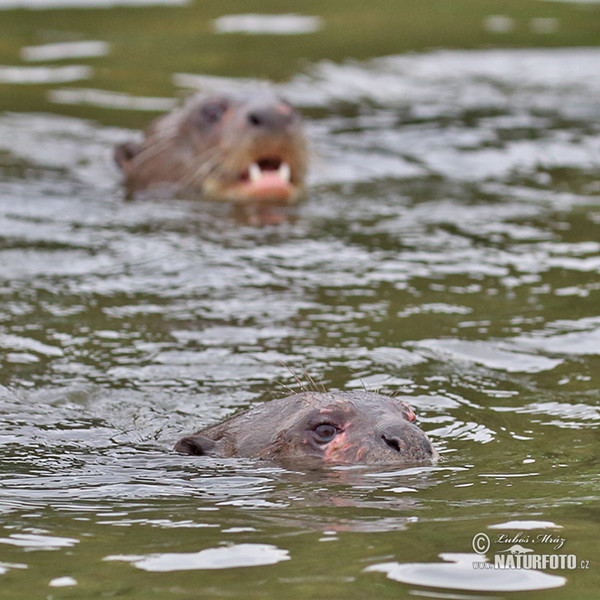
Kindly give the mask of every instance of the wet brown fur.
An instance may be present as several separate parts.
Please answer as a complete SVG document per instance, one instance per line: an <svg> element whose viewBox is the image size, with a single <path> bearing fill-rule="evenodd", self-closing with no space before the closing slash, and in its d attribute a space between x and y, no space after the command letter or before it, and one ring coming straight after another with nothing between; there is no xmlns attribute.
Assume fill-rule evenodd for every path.
<svg viewBox="0 0 600 600"><path fill-rule="evenodd" d="M244 97L196 94L182 106L152 122L145 132L141 143L129 142L120 145L115 149L114 158L124 175L129 197L149 189L165 189L178 193L192 192L217 199L245 200L243 181L249 165L262 159L275 159L290 165L292 190L288 201L294 201L303 194L307 163L307 147L300 116L288 103L270 92L262 91Z"/></svg>

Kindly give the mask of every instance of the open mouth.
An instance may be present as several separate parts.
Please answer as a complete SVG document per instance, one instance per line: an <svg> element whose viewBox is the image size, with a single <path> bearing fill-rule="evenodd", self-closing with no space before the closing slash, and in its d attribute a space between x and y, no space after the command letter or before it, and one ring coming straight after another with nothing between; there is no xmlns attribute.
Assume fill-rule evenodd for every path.
<svg viewBox="0 0 600 600"><path fill-rule="evenodd" d="M294 189L292 168L289 163L277 157L263 157L251 163L241 174L240 179L244 189L244 194L249 197L271 199L286 199L291 195Z"/></svg>

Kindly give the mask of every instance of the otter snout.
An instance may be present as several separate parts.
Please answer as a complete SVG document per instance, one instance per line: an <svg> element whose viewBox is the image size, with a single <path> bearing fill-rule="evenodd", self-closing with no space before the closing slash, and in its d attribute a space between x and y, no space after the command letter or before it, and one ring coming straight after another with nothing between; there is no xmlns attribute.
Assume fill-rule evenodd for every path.
<svg viewBox="0 0 600 600"><path fill-rule="evenodd" d="M436 454L434 449L426 435L417 427L411 423L403 422L392 426L388 425L380 429L378 433L383 443L391 450L401 455L406 459L415 461L429 459L433 458Z"/></svg>

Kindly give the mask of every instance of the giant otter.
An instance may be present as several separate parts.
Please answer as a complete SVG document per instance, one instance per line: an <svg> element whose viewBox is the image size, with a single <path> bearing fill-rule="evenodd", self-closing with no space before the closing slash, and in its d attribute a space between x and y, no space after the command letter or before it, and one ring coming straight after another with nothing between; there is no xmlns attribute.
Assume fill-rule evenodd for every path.
<svg viewBox="0 0 600 600"><path fill-rule="evenodd" d="M323 393L306 392L270 401L242 412L217 425L211 426L178 441L174 449L181 454L226 457L253 457L272 460L311 459L327 463L375 464L431 461L439 456L424 432L414 424L415 414L405 401L375 393L355 391Z"/></svg>
<svg viewBox="0 0 600 600"><path fill-rule="evenodd" d="M115 160L124 173L126 186L130 197L148 188L167 187L177 192L191 192L218 199L295 201L303 194L307 162L307 149L300 115L289 103L267 90L260 90L243 98L232 95L195 95L180 107L152 122L145 132L143 141L139 143L130 142L119 145L114 152Z"/></svg>

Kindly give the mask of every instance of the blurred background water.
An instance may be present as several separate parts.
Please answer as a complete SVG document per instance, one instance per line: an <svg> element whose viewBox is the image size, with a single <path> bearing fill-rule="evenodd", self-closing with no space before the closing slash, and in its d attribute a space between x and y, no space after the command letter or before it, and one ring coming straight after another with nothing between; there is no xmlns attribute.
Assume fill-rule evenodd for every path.
<svg viewBox="0 0 600 600"><path fill-rule="evenodd" d="M5 598L348 598L421 596L439 598L597 598L599 372L600 368L600 7L597 2L477 1L272 2L152 0L0 0L0 453L0 581ZM173 199L125 202L111 149L195 89L251 88L269 81L305 113L314 162L306 202L268 215L215 203ZM443 458L436 466L400 469L336 468L310 472L245 460L187 459L170 452L175 439L244 407L297 390L305 372L329 389L374 389L407 396ZM473 569L473 537L482 531L492 539L488 560L511 545L498 541L501 533L540 554L576 554L579 569L491 571Z"/></svg>

